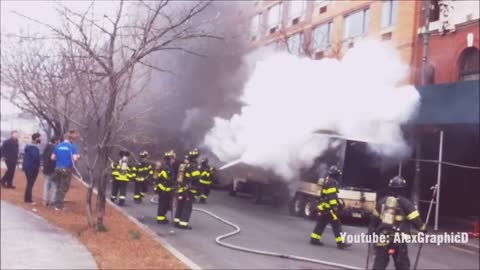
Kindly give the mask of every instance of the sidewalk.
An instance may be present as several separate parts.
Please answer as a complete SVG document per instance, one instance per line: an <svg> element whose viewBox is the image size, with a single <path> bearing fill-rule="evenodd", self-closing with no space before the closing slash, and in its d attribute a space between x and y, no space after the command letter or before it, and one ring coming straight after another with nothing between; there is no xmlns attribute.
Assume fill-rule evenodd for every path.
<svg viewBox="0 0 480 270"><path fill-rule="evenodd" d="M76 239L54 226L49 224L42 218L21 208L12 205L1 200L1 258L0 269L97 269L95 260L88 250Z"/></svg>

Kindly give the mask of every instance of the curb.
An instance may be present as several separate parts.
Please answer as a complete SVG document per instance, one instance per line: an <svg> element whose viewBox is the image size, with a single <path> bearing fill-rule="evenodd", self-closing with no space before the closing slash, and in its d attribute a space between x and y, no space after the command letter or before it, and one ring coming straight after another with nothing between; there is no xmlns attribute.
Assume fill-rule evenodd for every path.
<svg viewBox="0 0 480 270"><path fill-rule="evenodd" d="M479 246L472 244L468 243L462 244L464 243L460 243L458 244L452 244L452 246L458 248L469 251L476 253L480 253L480 249Z"/></svg>
<svg viewBox="0 0 480 270"><path fill-rule="evenodd" d="M165 240L158 236L154 231L144 224L140 222L135 218L129 215L125 210L113 203L107 199L106 202L115 209L124 215L131 221L142 229L146 233L154 239L159 242L170 252L178 259L183 263L193 270L201 270L202 268L195 263L185 255L178 250ZM88 188L88 184L83 181L75 176L73 177L83 185ZM92 191L98 196L97 190L95 189Z"/></svg>

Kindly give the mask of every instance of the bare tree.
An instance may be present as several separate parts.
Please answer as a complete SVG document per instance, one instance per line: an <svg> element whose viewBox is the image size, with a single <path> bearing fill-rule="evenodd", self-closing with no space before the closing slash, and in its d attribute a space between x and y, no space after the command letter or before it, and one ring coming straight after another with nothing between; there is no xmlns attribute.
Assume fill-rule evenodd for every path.
<svg viewBox="0 0 480 270"><path fill-rule="evenodd" d="M83 145L89 181L89 191L87 195L87 210L90 224L95 224L97 230L103 230L107 184L109 179L109 159L114 149L119 147L120 143L139 137L127 132L129 125L137 120L139 116L148 112L149 108L128 116L126 112L130 104L145 91L145 83L151 71L172 73L167 67L149 61L152 54L180 52L199 56L197 52L190 50L189 43L196 39L217 38L209 27L212 19L194 20L211 5L211 1L185 2L172 2L168 1L146 2L142 1L133 3L126 9L124 0L116 3L115 14L98 17L95 13L95 6L93 2L84 12L78 12L60 4L57 10L62 22L62 26L50 25L35 19L20 15L45 27L51 31L53 39L57 40L62 48L73 76L68 77L73 93L66 101L68 104L63 109L79 108L82 112L70 116L63 112L59 112L74 123L83 133ZM94 222L92 216L92 189L97 186L98 196Z"/></svg>
<svg viewBox="0 0 480 270"><path fill-rule="evenodd" d="M69 83L68 77L70 73L64 55L59 54L55 54L54 49L50 48L48 54L46 53L45 44L39 41L31 42L27 39L21 38L15 38L13 45L2 51L1 83L9 88L7 91L2 91L2 97L9 98L12 103L23 111L30 113L45 122L49 127L43 127L49 136L49 128L53 130L55 136L59 136L69 129L71 122L71 117L76 108L68 105L68 100L74 91Z"/></svg>

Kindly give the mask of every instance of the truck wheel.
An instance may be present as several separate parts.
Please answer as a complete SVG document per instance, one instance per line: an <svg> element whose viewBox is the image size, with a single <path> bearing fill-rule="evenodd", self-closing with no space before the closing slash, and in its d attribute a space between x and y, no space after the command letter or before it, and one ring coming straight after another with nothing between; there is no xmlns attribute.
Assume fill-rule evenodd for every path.
<svg viewBox="0 0 480 270"><path fill-rule="evenodd" d="M305 203L304 210L304 216L309 219L313 219L315 214L315 205L314 201L310 200L309 200Z"/></svg>
<svg viewBox="0 0 480 270"><path fill-rule="evenodd" d="M299 195L295 195L294 199L292 200L290 208L290 212L292 215L301 217L304 215L304 211L305 203L303 196Z"/></svg>
<svg viewBox="0 0 480 270"><path fill-rule="evenodd" d="M235 185L233 182L230 186L229 184L228 191L229 189L229 195L233 197L235 197L236 196Z"/></svg>

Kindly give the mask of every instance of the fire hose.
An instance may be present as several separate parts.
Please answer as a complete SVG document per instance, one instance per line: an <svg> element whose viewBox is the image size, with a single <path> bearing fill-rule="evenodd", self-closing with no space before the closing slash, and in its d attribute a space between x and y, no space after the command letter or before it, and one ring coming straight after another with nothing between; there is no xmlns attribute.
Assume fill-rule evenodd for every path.
<svg viewBox="0 0 480 270"><path fill-rule="evenodd" d="M234 231L219 236L214 240L218 245L232 249L250 253L262 255L282 258L312 263L319 264L342 269L362 269L357 267L349 265L342 264L329 261L321 260L310 258L293 255L255 249L232 244L227 243L222 241L225 239L233 236L239 234L241 230L239 226L229 221L218 216L211 212L204 209L198 208L193 208L193 210L207 215L235 229ZM157 204L156 197L157 196L153 196L150 201L152 203Z"/></svg>

